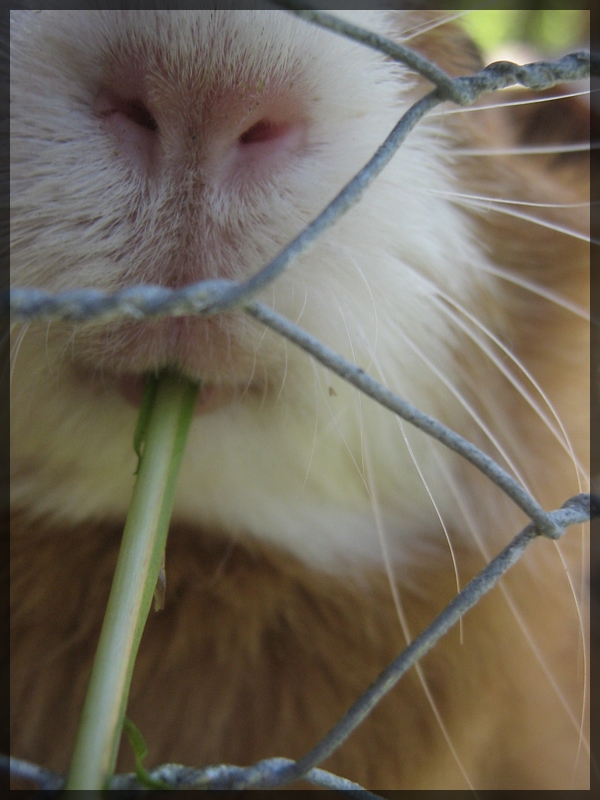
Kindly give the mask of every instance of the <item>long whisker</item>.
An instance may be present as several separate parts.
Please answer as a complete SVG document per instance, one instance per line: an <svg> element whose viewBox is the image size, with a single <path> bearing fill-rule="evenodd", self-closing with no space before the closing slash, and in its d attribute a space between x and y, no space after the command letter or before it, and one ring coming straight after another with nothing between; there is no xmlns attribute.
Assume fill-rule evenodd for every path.
<svg viewBox="0 0 600 800"><path fill-rule="evenodd" d="M508 208L507 205L524 205L534 207L557 208L580 207L587 207L589 203L557 205L529 203L459 194L446 194L458 205L462 205L469 208L480 209L484 211L492 211L526 221L589 243L590 236L554 222L530 215L512 208Z"/></svg>
<svg viewBox="0 0 600 800"><path fill-rule="evenodd" d="M517 467L492 431L463 395L448 378L410 339L410 337L401 334L404 342L420 359L459 402L461 406L469 415L496 448L516 477L525 488L530 491L524 478L520 473Z"/></svg>
<svg viewBox="0 0 600 800"><path fill-rule="evenodd" d="M589 322L591 318L589 312L585 309L539 284L522 277L522 276L494 265L486 264L479 264L479 269L530 291L534 294L547 300L566 310L571 312L582 319Z"/></svg>
<svg viewBox="0 0 600 800"><path fill-rule="evenodd" d="M280 387L277 395L275 399L275 405L280 401L285 385L288 372L289 364L289 357L287 343L287 339L281 337L284 350L284 368Z"/></svg>
<svg viewBox="0 0 600 800"><path fill-rule="evenodd" d="M300 325L301 319L305 311L308 300L308 292L305 287L303 302L303 304L295 320L295 325Z"/></svg>
<svg viewBox="0 0 600 800"><path fill-rule="evenodd" d="M491 102L487 104L463 107L454 107L443 108L439 110L435 109L428 113L428 118L453 114L461 114L500 108L505 108L524 105L529 105L576 97L588 96L592 93L600 90L594 89L593 90L585 89L585 90L549 96L535 97L530 97L519 100L506 101L502 102Z"/></svg>
<svg viewBox="0 0 600 800"><path fill-rule="evenodd" d="M415 277L429 288L432 299L444 313L450 314L449 308L438 301L442 300L462 314L501 350L515 365L529 381L543 399L555 420L564 438L561 437L552 423L543 411L522 385L483 342L454 314L450 315L450 319L490 358L495 365L538 415L546 425L570 457L578 472L577 478L580 489L579 474L589 483L589 477L586 470L577 459L568 435L560 418L549 398L540 385L526 368L492 331L470 312L459 302L446 293L433 282L405 265L405 269L409 270L414 273Z"/></svg>
<svg viewBox="0 0 600 800"><path fill-rule="evenodd" d="M440 289L437 296L462 314L499 348L523 374L542 398L558 426L558 429L532 396L496 356L490 348L473 333L455 313L437 299L432 299L441 310L448 315L452 320L491 361L523 398L542 421L568 455L576 468L576 474L579 490L582 490L580 475L588 482L589 478L586 471L577 458L567 432L560 418L548 396L530 372L526 368L502 342L498 337L457 301L456 301Z"/></svg>
<svg viewBox="0 0 600 800"><path fill-rule="evenodd" d="M317 366L313 358L311 357L310 361L313 372L315 393L315 420L312 439L310 456L308 461L302 486L302 492L305 489L308 479L314 458L318 436L319 411L318 407L319 401L319 382Z"/></svg>
<svg viewBox="0 0 600 800"><path fill-rule="evenodd" d="M10 357L11 363L9 379L9 386L12 386L14 372L17 356L24 338L29 328L30 323L25 323L20 330L16 341L11 349Z"/></svg>
<svg viewBox="0 0 600 800"><path fill-rule="evenodd" d="M583 649L583 663L582 665L584 678L580 717L578 749L574 766L574 772L580 753L582 743L589 754L589 745L584 734L584 725L587 702L588 680L587 681L589 671L586 638L584 634L584 623L582 618L580 605L577 598L577 594L565 559L558 544L555 540L554 544L564 569L565 574L573 598L575 602L575 607L578 619L582 645Z"/></svg>
<svg viewBox="0 0 600 800"><path fill-rule="evenodd" d="M450 535L442 515L429 486L426 478L420 466L408 439L402 420L396 416L395 419L399 428L410 458L416 470L420 480L429 498L444 533L449 549L453 565L457 590L460 591L460 584L458 566ZM380 381L387 387L388 383L379 363L373 353L373 362L378 372ZM462 619L459 624L462 638Z"/></svg>
<svg viewBox="0 0 600 800"><path fill-rule="evenodd" d="M368 492L369 488L366 477L365 448L364 440L365 442L363 419L363 396L361 392L357 392L356 395L358 406L358 412L360 436L360 448L362 469L358 469ZM339 299L336 295L335 300L340 311L341 318L347 334L351 353L352 361L354 364L358 363L356 357L353 340L347 322L346 315L342 310ZM361 271L361 274L367 284L369 291L370 289L368 282ZM369 368L372 362L372 355L370 355ZM362 338L366 341L366 336Z"/></svg>
<svg viewBox="0 0 600 800"><path fill-rule="evenodd" d="M370 355L376 351L379 335L379 318L377 310L377 304L369 282L362 269L359 264L352 260L352 264L364 283L368 293L373 311L375 329L374 334L373 342L369 350ZM371 361L365 369L368 371Z"/></svg>
<svg viewBox="0 0 600 800"><path fill-rule="evenodd" d="M55 366L60 367L68 356L69 348L71 351L71 359L75 358L74 357L75 337L80 329L78 325L73 325L72 329L69 335L65 340Z"/></svg>
<svg viewBox="0 0 600 800"><path fill-rule="evenodd" d="M367 478L376 527L380 540L385 567L395 608L407 646L412 640L409 626L403 609L398 591L385 534L385 530L381 516L380 509L369 451L365 447L365 458L367 469ZM415 668L418 677L427 699L452 755L464 778L470 790L474 791L474 787L458 754L438 708L437 704L429 688L420 663L416 662ZM398 421L402 430L401 420Z"/></svg>
<svg viewBox="0 0 600 800"><path fill-rule="evenodd" d="M577 143L540 146L528 146L496 148L455 148L452 152L452 156L499 156L522 155L526 156L533 155L558 154L581 152L587 152L600 148L600 143L576 142Z"/></svg>
<svg viewBox="0 0 600 800"><path fill-rule="evenodd" d="M402 31L401 37L403 43L436 29L451 22L464 17L469 12L468 10L449 13L443 16L433 20L425 22Z"/></svg>
<svg viewBox="0 0 600 800"><path fill-rule="evenodd" d="M240 400L243 400L249 390L249 388L253 382L256 371L258 359L258 351L260 346L263 341L266 334L267 329L265 328L256 346L253 351L253 359L252 368L249 376L246 382L246 385L240 397Z"/></svg>
<svg viewBox="0 0 600 800"><path fill-rule="evenodd" d="M491 203L489 204L524 206L534 208L548 208L552 209L579 208L587 208L590 204L587 200L573 203L552 203L546 202L542 203L526 200L521 200L501 198L489 196L469 194L457 192L450 192L432 189L427 193L448 197L450 199L460 199L471 200L483 203Z"/></svg>
<svg viewBox="0 0 600 800"><path fill-rule="evenodd" d="M340 427L335 414L331 408L327 392L321 388L320 396L329 410L333 423L368 493L369 490L365 474L364 451L364 427L362 423L362 394L357 392L358 402L358 408L360 420L361 452L362 470L356 459L352 449L348 443L344 434ZM333 300L337 304L341 319L347 335L353 363L358 363L354 347L353 338L347 322L347 316L342 309L339 299L336 295ZM318 412L315 418L315 428L312 448L303 486L305 486L315 452L318 430ZM319 378L317 363L312 358L311 361L317 394L317 403L319 394L318 389L321 385ZM370 356L369 367L372 362L376 363L372 347L367 343L367 338L363 332L362 337L367 344L367 348ZM363 273L359 270L361 276L364 280L374 304L374 299L367 281ZM355 322L354 328L361 334L361 326Z"/></svg>
<svg viewBox="0 0 600 800"><path fill-rule="evenodd" d="M503 581L499 581L498 586L527 642L567 715L579 735L579 742L589 755L590 749L589 743L583 732L584 714L578 719L571 709L562 689L557 682L548 663L538 645L528 625ZM444 461L439 456L438 450L434 448L434 455L464 519L483 558L489 563L492 556L488 549L470 510L464 501L464 494L456 484L456 480ZM584 710L587 700L586 690L588 670L586 661L584 673L584 695L582 699L582 707ZM583 623L577 599L574 594L582 637L585 650L585 640ZM568 570L556 541L556 548L568 574Z"/></svg>
<svg viewBox="0 0 600 800"><path fill-rule="evenodd" d="M51 370L50 343L50 333L52 322L51 318L47 324L44 342L45 348L46 363L49 371Z"/></svg>

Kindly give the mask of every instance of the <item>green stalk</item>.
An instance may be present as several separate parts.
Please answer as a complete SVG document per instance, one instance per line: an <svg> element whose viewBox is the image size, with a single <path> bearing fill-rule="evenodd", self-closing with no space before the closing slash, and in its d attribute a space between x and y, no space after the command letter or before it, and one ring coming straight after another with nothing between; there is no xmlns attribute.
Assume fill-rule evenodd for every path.
<svg viewBox="0 0 600 800"><path fill-rule="evenodd" d="M140 447L140 437L144 442L143 453L139 465L112 586L86 696L66 788L103 790L114 771L135 659L154 593L164 552L177 479L198 390L197 386L180 377L166 373L157 380L149 379L136 436L136 447Z"/></svg>

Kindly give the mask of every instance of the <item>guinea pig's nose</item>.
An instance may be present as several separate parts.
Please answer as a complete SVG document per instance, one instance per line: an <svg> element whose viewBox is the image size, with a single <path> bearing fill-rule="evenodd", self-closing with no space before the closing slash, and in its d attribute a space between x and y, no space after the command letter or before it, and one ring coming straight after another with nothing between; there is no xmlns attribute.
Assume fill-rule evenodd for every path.
<svg viewBox="0 0 600 800"><path fill-rule="evenodd" d="M94 113L113 140L116 153L137 170L146 176L156 175L166 170L171 174L180 174L179 169L201 171L204 180L242 181L246 178L264 178L289 162L305 143L307 126L299 98L272 87L258 89L245 83L212 87L211 91L203 93L173 81L169 92L163 84L158 91L149 91L147 77L124 79L121 86L117 79L99 92L94 103Z"/></svg>

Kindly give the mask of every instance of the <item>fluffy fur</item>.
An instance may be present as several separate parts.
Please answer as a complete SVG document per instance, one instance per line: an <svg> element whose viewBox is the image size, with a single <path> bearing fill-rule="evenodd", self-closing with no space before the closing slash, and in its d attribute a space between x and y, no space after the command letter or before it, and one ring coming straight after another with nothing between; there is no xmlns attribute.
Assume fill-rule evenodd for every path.
<svg viewBox="0 0 600 800"><path fill-rule="evenodd" d="M16 331L12 366L13 654L14 754L65 770L136 466L130 440L138 411L123 398L135 378L169 364L203 381L203 411L194 420L181 473L168 549L166 609L149 620L134 679L129 714L148 736L152 761L248 763L265 755L299 756L319 738L404 644L389 578L399 587L409 632L413 636L523 523L523 516L475 471L240 313L216 318L138 323L32 325ZM275 11L47 11L13 13L11 36L11 251L14 285L60 290L88 286L109 290L140 282L176 286L211 277L248 278L302 229L366 161L427 83L375 52ZM481 445L522 479L547 508L577 492L586 465L587 327L573 308L586 303L588 252L584 240L464 199L464 194L554 205L525 212L585 237L586 161L463 154L484 148L517 147L532 140L524 119L504 108L455 113L447 106L423 119L358 206L259 297L417 405ZM528 561L468 617L424 662L423 671L440 723L416 674L409 676L326 766L373 788L584 788L587 781L580 530L561 543L537 542ZM472 45L457 28L423 12L346 12L353 20L421 50L453 74L474 73L480 66ZM573 121L560 140L582 136L574 106L567 107Z"/></svg>

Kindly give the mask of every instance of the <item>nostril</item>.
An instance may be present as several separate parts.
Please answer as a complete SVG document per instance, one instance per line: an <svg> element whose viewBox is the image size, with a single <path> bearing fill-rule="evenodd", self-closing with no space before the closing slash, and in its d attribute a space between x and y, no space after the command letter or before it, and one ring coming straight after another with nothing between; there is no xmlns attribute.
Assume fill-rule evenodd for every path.
<svg viewBox="0 0 600 800"><path fill-rule="evenodd" d="M268 120L264 119L254 124L243 133L239 138L240 144L245 145L272 141L281 138L287 134L290 129L290 125L286 123L274 123Z"/></svg>
<svg viewBox="0 0 600 800"><path fill-rule="evenodd" d="M127 99L112 97L100 97L96 104L97 111L100 117L105 119L115 115L123 117L133 124L150 131L154 132L158 130L158 125L154 117L143 101L138 98L133 98Z"/></svg>
<svg viewBox="0 0 600 800"><path fill-rule="evenodd" d="M135 167L150 174L158 164L160 150L159 127L158 122L146 103L139 96L122 97L109 90L102 90L94 102L94 112L105 130L117 145L117 151Z"/></svg>
<svg viewBox="0 0 600 800"><path fill-rule="evenodd" d="M158 131L158 125L152 114L143 102L137 98L133 98L122 102L122 107L119 111L132 122L137 125L150 131Z"/></svg>
<svg viewBox="0 0 600 800"><path fill-rule="evenodd" d="M243 171L249 170L251 174L255 176L259 173L266 176L271 168L278 168L290 162L290 158L301 150L306 138L306 126L303 121L290 114L280 113L274 122L272 118L264 117L248 127L237 138L237 146L231 152L234 157L232 163Z"/></svg>

